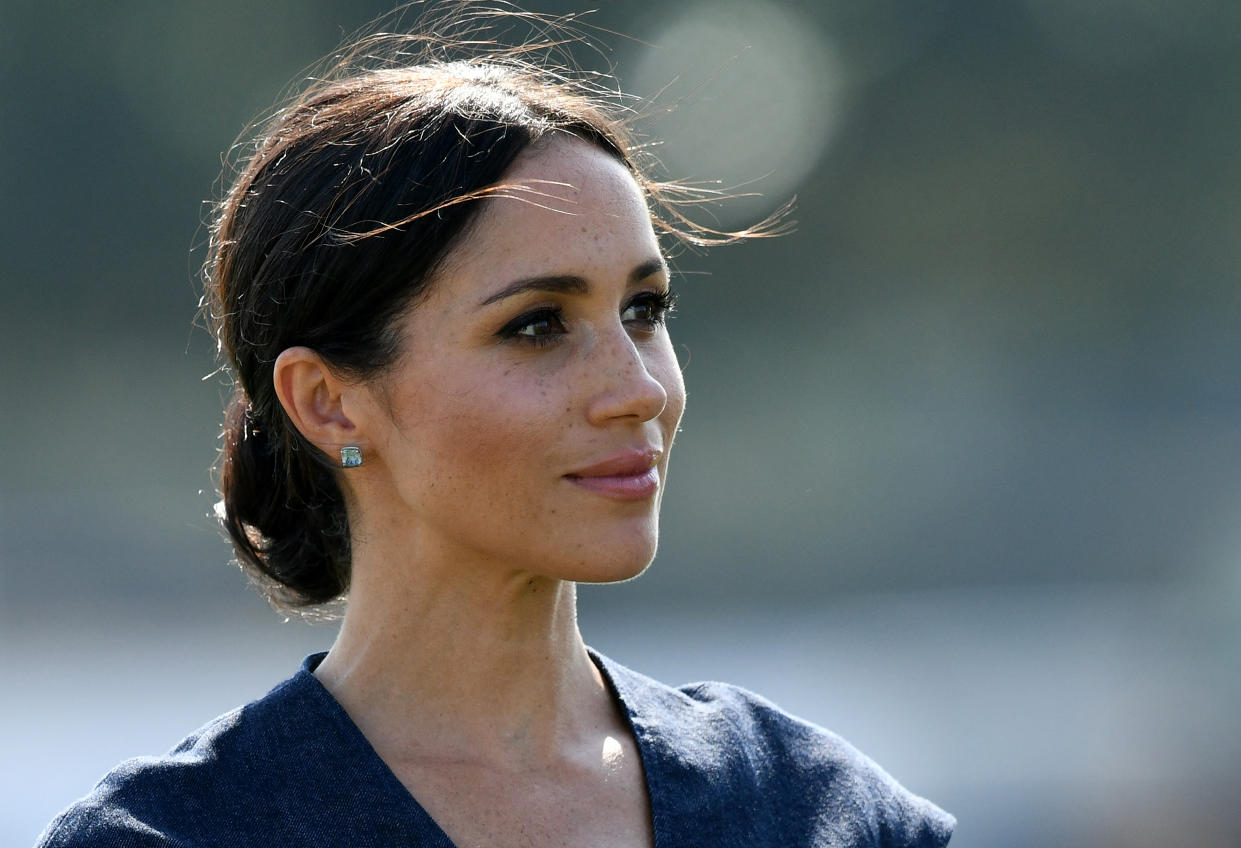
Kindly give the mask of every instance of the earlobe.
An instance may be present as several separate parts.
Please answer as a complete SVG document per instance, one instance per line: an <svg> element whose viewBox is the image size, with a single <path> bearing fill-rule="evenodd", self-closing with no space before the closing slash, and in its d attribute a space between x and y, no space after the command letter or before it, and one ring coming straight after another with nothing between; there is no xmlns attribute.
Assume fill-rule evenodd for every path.
<svg viewBox="0 0 1241 848"><path fill-rule="evenodd" d="M345 396L350 386L330 369L319 354L309 348L300 346L286 349L276 359L273 374L274 388L281 404L292 423L305 438L330 456L335 456L343 445L361 445L364 441L358 425L347 412Z"/></svg>

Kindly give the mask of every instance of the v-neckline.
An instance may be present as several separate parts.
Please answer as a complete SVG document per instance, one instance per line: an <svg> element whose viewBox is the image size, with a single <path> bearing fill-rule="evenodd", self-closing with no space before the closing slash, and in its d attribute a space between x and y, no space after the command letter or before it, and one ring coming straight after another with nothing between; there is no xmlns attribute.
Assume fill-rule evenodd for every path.
<svg viewBox="0 0 1241 848"><path fill-rule="evenodd" d="M392 799L407 816L412 827L425 841L426 848L458 848L455 844L379 754L344 708L313 673L328 653L320 652L306 657L298 674L312 695L313 702L324 719L338 730L340 740L351 753L363 759L382 793ZM617 679L625 670L588 646L587 653L600 673L613 700L619 706L638 754L649 804L654 848L669 848L673 842L662 831L661 826L666 820L657 790L660 785L653 748L652 728L636 710L632 697L626 697L624 682Z"/></svg>

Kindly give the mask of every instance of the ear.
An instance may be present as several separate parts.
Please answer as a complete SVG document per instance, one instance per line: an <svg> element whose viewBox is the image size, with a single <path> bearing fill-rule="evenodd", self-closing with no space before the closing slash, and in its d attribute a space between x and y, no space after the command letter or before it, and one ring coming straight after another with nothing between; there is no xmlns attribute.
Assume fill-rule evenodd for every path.
<svg viewBox="0 0 1241 848"><path fill-rule="evenodd" d="M284 350L277 358L273 372L274 387L279 400L292 423L307 440L321 449L334 459L343 445L355 445L365 448L365 437L351 413L354 385L339 378L328 366L319 354L307 347L294 347Z"/></svg>

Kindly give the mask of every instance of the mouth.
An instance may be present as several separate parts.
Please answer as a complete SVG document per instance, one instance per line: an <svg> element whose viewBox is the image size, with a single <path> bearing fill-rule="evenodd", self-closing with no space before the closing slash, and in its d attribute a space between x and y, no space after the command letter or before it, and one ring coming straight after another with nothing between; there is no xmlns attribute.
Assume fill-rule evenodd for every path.
<svg viewBox="0 0 1241 848"><path fill-rule="evenodd" d="M638 450L628 451L595 464L564 475L566 480L579 487L614 500L634 501L649 499L659 490L660 480L657 464L663 452L652 447Z"/></svg>

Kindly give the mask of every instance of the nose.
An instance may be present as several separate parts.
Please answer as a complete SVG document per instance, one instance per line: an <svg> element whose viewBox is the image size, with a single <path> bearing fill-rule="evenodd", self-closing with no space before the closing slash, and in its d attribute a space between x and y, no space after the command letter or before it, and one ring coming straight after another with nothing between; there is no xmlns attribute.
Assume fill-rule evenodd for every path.
<svg viewBox="0 0 1241 848"><path fill-rule="evenodd" d="M656 419L664 412L669 400L668 390L653 371L647 357L657 358L650 354L645 354L640 344L636 343L622 327L597 340L595 354L587 364L594 377L595 391L588 404L588 418L592 424L599 426L626 419L639 423Z"/></svg>

